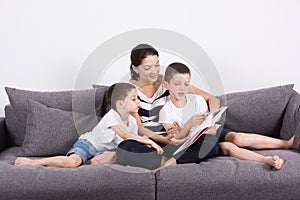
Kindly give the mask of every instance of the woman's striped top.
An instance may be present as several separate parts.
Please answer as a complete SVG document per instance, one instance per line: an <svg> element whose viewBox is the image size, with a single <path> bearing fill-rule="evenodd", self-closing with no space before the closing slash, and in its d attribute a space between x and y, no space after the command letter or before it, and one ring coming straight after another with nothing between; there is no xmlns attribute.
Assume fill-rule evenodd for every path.
<svg viewBox="0 0 300 200"><path fill-rule="evenodd" d="M139 115L144 126L149 129L157 133L164 133L165 131L161 123L158 122L159 112L166 102L167 98L168 95L169 97L169 92L163 87L162 83L157 90L151 98L149 98L139 90L137 89L138 93L138 97L140 101L140 108L138 112Z"/></svg>

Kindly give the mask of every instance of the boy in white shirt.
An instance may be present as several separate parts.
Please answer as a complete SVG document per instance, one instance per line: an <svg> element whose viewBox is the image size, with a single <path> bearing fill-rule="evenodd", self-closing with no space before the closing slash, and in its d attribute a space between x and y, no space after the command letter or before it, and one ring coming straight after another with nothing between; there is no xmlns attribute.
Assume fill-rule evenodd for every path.
<svg viewBox="0 0 300 200"><path fill-rule="evenodd" d="M93 162L94 156L102 154L104 152L108 154L115 154L114 151L123 140L131 139L152 147L160 154L162 153L161 147L151 140L137 135L137 131L138 129L135 118L130 115L131 112L137 112L140 102L137 97L137 91L135 87L128 83L115 83L109 89L107 95L108 103L110 103L112 108L101 120L93 130L80 136L69 152L64 156L57 156L35 160L22 157L18 157L15 161L15 166L33 166L37 165L62 167L67 168L72 168L80 166L82 164L86 163L87 160L91 159L89 163L92 164L99 164L99 161ZM111 159L109 163L112 163Z"/></svg>
<svg viewBox="0 0 300 200"><path fill-rule="evenodd" d="M165 72L165 88L170 91L170 96L167 102L161 110L159 116L159 120L164 126L168 133L174 135L176 139L181 139L187 137L192 128L200 124L205 120L208 109L205 101L199 96L187 94L190 83L191 74L188 67L181 63L172 63L167 68ZM198 163L217 154L220 146L219 154L235 157L244 160L249 160L268 164L276 169L280 169L284 162L279 156L264 156L250 150L242 148L227 140L225 136L232 131L228 129L218 129L219 138L215 136L217 130L213 127L204 134L184 152L173 157L166 161L163 166L194 162ZM202 148L200 152L202 145L205 147L206 151L203 153ZM220 134L219 130L223 130Z"/></svg>

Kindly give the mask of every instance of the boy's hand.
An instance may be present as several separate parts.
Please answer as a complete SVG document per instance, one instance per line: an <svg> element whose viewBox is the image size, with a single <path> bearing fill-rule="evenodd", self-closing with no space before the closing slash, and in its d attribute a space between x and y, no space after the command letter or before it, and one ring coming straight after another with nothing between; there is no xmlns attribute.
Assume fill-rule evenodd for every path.
<svg viewBox="0 0 300 200"><path fill-rule="evenodd" d="M162 155L163 153L163 149L157 144L153 141L149 139L146 139L149 141L149 145L156 150L159 155Z"/></svg>
<svg viewBox="0 0 300 200"><path fill-rule="evenodd" d="M188 122L190 126L191 127L202 124L205 120L207 116L206 114L194 114L188 121Z"/></svg>
<svg viewBox="0 0 300 200"><path fill-rule="evenodd" d="M179 130L179 127L177 123L175 121L172 126L167 130L166 131L168 135L173 135L173 137L177 136L175 135L178 134Z"/></svg>
<svg viewBox="0 0 300 200"><path fill-rule="evenodd" d="M161 135L157 134L154 135L150 138L153 139L153 140L164 144L168 144L172 141L171 140L174 136L170 134L166 136Z"/></svg>
<svg viewBox="0 0 300 200"><path fill-rule="evenodd" d="M172 144L176 146L180 145L186 141L189 137L188 135L187 137L180 139L172 138L170 144Z"/></svg>

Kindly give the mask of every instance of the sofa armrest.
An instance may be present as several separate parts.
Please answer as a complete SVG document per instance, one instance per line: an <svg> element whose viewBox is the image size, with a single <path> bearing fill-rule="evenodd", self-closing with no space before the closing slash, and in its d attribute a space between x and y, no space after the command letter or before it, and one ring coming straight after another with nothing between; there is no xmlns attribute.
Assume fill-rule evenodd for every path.
<svg viewBox="0 0 300 200"><path fill-rule="evenodd" d="M0 117L0 152L4 149L6 148L6 132L5 119L4 117Z"/></svg>
<svg viewBox="0 0 300 200"><path fill-rule="evenodd" d="M281 138L286 140L291 138L294 134L295 136L294 143L292 148L300 150L300 94L295 91L294 92L288 103L286 108L280 133Z"/></svg>

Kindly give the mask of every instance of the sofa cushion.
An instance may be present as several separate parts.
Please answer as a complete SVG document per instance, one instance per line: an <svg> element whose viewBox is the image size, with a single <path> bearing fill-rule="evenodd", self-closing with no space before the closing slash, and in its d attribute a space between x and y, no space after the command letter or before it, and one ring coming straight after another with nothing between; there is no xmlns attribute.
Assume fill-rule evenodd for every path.
<svg viewBox="0 0 300 200"><path fill-rule="evenodd" d="M17 167L13 165L17 155L21 147L13 147L6 149L0 153L0 175L2 182L0 185L0 199L3 200L32 200L36 199L45 200L94 200L98 199L111 200L123 199L138 200L154 200L156 186L155 177L150 170L139 168L126 167L114 164L108 165L83 165L79 167L71 169L52 167L33 166L29 167Z"/></svg>
<svg viewBox="0 0 300 200"><path fill-rule="evenodd" d="M46 106L34 101L30 101L29 106L30 112L27 119L26 129L26 133L22 147L19 156L43 156L62 155L66 154L76 141L81 134L85 132L90 131L98 122L96 115L87 115L75 112L68 111L64 111L59 109L46 107Z"/></svg>
<svg viewBox="0 0 300 200"><path fill-rule="evenodd" d="M157 199L164 199L176 200L185 199L230 200L265 200L270 199L274 200L289 199L299 199L300 195L299 185L300 181L299 165L300 161L300 155L298 152L289 150L261 150L256 152L265 156L277 155L285 159L286 161L282 169L278 170L274 170L268 165L262 163L245 160L240 160L236 158L227 156L219 156L208 160L199 164L182 164L173 166L169 166L162 169L156 174L157 188Z"/></svg>
<svg viewBox="0 0 300 200"><path fill-rule="evenodd" d="M298 94L295 90L287 106L286 111L284 115L283 122L280 132L280 134L281 138L286 139L284 140L290 139L294 134L295 136L293 147L295 149L300 150L300 94Z"/></svg>
<svg viewBox="0 0 300 200"><path fill-rule="evenodd" d="M102 116L101 114L102 118L106 112L107 113L111 108L110 104L105 100L104 102L103 100L102 107ZM100 89L104 86L103 85L93 84L92 87L96 89Z"/></svg>
<svg viewBox="0 0 300 200"><path fill-rule="evenodd" d="M274 137L278 137L279 135L284 113L285 109L290 98L293 93L293 83L288 85L279 86L249 91L232 93L219 97L221 99L221 103L227 105L228 107L224 126L234 131L256 133Z"/></svg>
<svg viewBox="0 0 300 200"><path fill-rule="evenodd" d="M6 105L4 110L5 112L5 120L7 131L7 145L10 146L21 146L25 136L26 123L21 123L16 117L13 110L11 105Z"/></svg>
<svg viewBox="0 0 300 200"><path fill-rule="evenodd" d="M12 138L14 138L13 145L19 146L22 144L25 133L25 127L28 113L29 113L28 105L28 101L33 100L41 103L49 107L69 111L73 111L85 114L92 115L96 115L102 117L105 113L102 108L103 99L108 88L108 86L100 86L95 89L60 91L45 92L24 90L17 89L13 88L5 87L6 92L9 98L10 104L12 107L14 117L19 121L15 124L18 125L19 126L14 128L18 130L18 133L13 132L12 127L8 127L10 133L14 134ZM12 121L11 124L14 124Z"/></svg>

